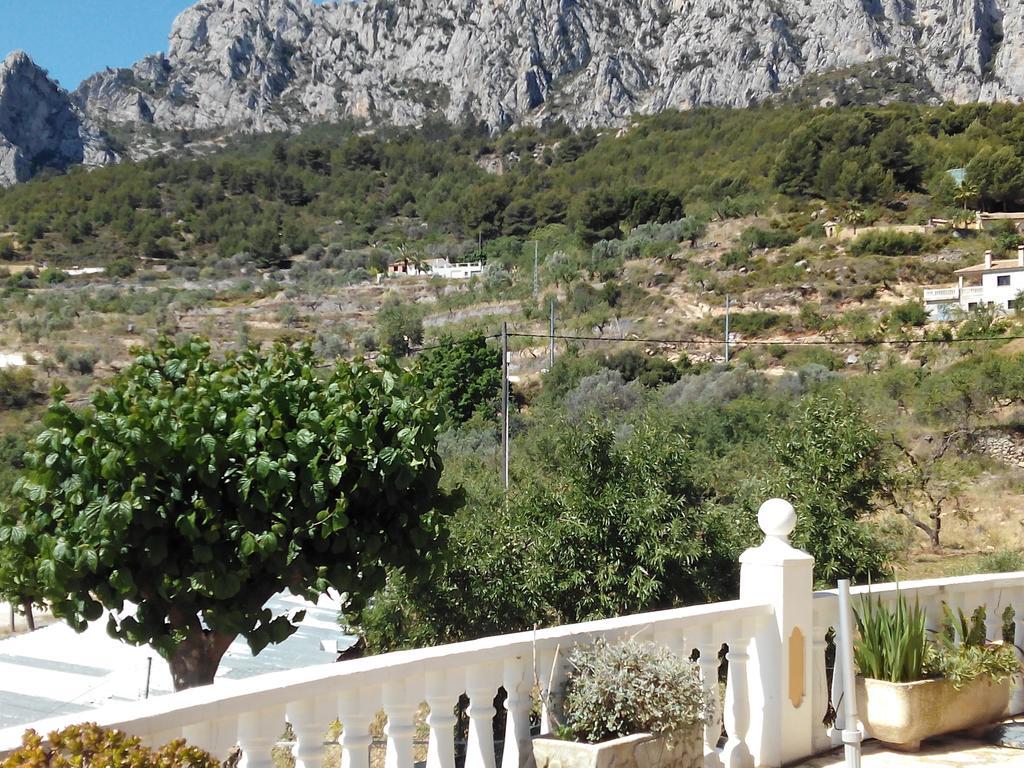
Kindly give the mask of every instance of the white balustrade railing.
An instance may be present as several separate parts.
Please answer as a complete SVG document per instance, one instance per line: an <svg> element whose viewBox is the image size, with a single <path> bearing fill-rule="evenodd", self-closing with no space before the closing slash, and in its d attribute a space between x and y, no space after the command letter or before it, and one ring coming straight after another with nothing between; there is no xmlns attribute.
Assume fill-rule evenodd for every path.
<svg viewBox="0 0 1024 768"><path fill-rule="evenodd" d="M829 675L838 622L838 599L835 590L812 591L812 558L787 543L796 519L789 504L776 500L764 504L758 518L766 541L742 556L740 600L620 617L274 673L244 680L218 681L215 685L30 724L42 734L84 720L136 734L153 746L181 737L221 757L240 747L246 768L268 768L288 723L294 738L289 742L297 768L321 768L329 750L340 751L342 768L369 768L374 723L384 719L384 768L412 768L426 733L426 768L456 768L456 746L465 751L464 768L530 768L533 764L531 716L540 712L538 731L549 734L557 713L549 711L549 694L562 688L568 655L575 645L601 638L612 641L636 637L663 645L698 662L713 707L704 732L706 768L746 768L782 765L829 749L840 742L844 693L841 675ZM1015 643L1024 647L1024 572L885 584L854 588L854 603L868 593L889 601L900 591L925 607L931 629L940 626L943 604L969 612L986 607L985 632L991 640L1002 636L1005 610L1011 609ZM455 744L456 705L463 694L469 699L465 744ZM0 731L0 758L18 745L25 726ZM495 698L504 690L504 731L495 738ZM1024 688L1017 680L1010 713L1024 712ZM331 743L326 738L338 721L341 735Z"/></svg>
<svg viewBox="0 0 1024 768"><path fill-rule="evenodd" d="M747 707L744 650L760 627L772 618L770 604L733 601L615 618L384 655L230 681L147 700L30 724L41 734L84 719L134 734L155 746L180 736L222 758L236 744L244 751L246 768L271 767L271 750L290 723L295 741L293 751L298 768L320 768L328 745L324 738L335 719L341 723L340 747L343 768L368 768L371 725L380 710L387 718L385 768L412 768L416 717L422 705L428 707L427 768L455 768L454 713L460 694L469 697L465 768L495 768L498 762L493 734L494 699L502 687L507 694L505 733L499 754L502 768L518 768L532 764L530 712L541 703L539 693L560 689L565 658L575 644L601 638L613 641L635 637L666 644L685 656L700 652L707 690L718 700L720 651L728 643L730 664L726 698L736 702L723 713L719 704L705 735L709 765L721 765L718 745L723 718L730 735L726 749L751 751L744 738L750 717L735 714ZM24 726L0 731L0 755L18 745Z"/></svg>
<svg viewBox="0 0 1024 768"><path fill-rule="evenodd" d="M923 297L924 301L938 301L959 300L959 289L953 285L953 287L927 288L923 290Z"/></svg>

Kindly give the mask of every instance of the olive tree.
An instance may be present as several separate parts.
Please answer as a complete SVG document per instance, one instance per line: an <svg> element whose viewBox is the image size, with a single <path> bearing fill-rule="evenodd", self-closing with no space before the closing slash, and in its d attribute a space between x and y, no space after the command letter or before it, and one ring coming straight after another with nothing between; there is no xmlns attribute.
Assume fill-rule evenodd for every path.
<svg viewBox="0 0 1024 768"><path fill-rule="evenodd" d="M222 656L237 636L244 637L255 652L292 634L297 616L274 615L263 605L282 589L312 599L331 586L344 594L352 611L383 584L388 566L416 575L428 567L456 497L439 489L441 465L434 446L439 414L418 373L403 371L386 358L374 368L354 361L321 373L309 347L250 350L217 359L206 342L195 338L178 347L166 342L141 355L94 395L88 408L75 409L58 395L27 458L26 474L15 485L16 504L0 519L0 545L18 549L33 568L54 611L80 632L109 609L108 632L125 642L150 645L169 661L176 690L212 681Z"/></svg>

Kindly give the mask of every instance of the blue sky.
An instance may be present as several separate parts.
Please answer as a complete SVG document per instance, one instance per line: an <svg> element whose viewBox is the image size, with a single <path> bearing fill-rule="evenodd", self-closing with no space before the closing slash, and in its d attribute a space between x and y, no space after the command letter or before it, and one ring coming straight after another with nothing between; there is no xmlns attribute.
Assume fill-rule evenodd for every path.
<svg viewBox="0 0 1024 768"><path fill-rule="evenodd" d="M0 0L0 58L17 49L25 50L65 88L73 90L81 80L107 66L127 66L146 55L167 49L167 39L173 19L191 4L190 0Z"/></svg>
<svg viewBox="0 0 1024 768"><path fill-rule="evenodd" d="M129 65L148 54L167 50L168 35L174 18L195 0L0 0L0 58L17 49L25 50L65 88L72 90L86 77L108 66L121 67Z"/></svg>

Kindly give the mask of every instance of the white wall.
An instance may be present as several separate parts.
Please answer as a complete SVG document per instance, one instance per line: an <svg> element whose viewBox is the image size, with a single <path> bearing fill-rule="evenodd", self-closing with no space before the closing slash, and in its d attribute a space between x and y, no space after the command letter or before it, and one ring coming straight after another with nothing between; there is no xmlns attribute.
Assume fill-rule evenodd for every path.
<svg viewBox="0 0 1024 768"><path fill-rule="evenodd" d="M1004 310L1013 308L1008 306L1008 302L1012 302L1020 292L1024 291L1024 269L1015 268L1006 270L993 271L982 275L983 298L984 303L993 303L999 308ZM999 276L1008 276L1010 280L1009 286L997 286Z"/></svg>

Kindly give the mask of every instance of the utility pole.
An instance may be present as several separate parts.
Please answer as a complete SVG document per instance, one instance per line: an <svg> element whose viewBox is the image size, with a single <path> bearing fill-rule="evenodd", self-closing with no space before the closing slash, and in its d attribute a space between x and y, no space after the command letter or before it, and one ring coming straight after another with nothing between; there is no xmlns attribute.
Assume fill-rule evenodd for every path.
<svg viewBox="0 0 1024 768"><path fill-rule="evenodd" d="M549 338L549 364L548 369L551 370L553 368L555 360L555 301L553 297L550 302Z"/></svg>
<svg viewBox="0 0 1024 768"><path fill-rule="evenodd" d="M509 398L508 353L508 335L507 322L502 322L502 376L503 386L502 409L503 434L502 438L503 452L503 477L504 487L507 493L509 486L509 458L510 454L509 437Z"/></svg>
<svg viewBox="0 0 1024 768"><path fill-rule="evenodd" d="M725 303L725 335L724 358L727 364L730 360L730 309L731 305L730 301L730 297L726 294Z"/></svg>
<svg viewBox="0 0 1024 768"><path fill-rule="evenodd" d="M535 240L534 242L535 248L533 283L533 293L535 302L539 296L539 242Z"/></svg>

